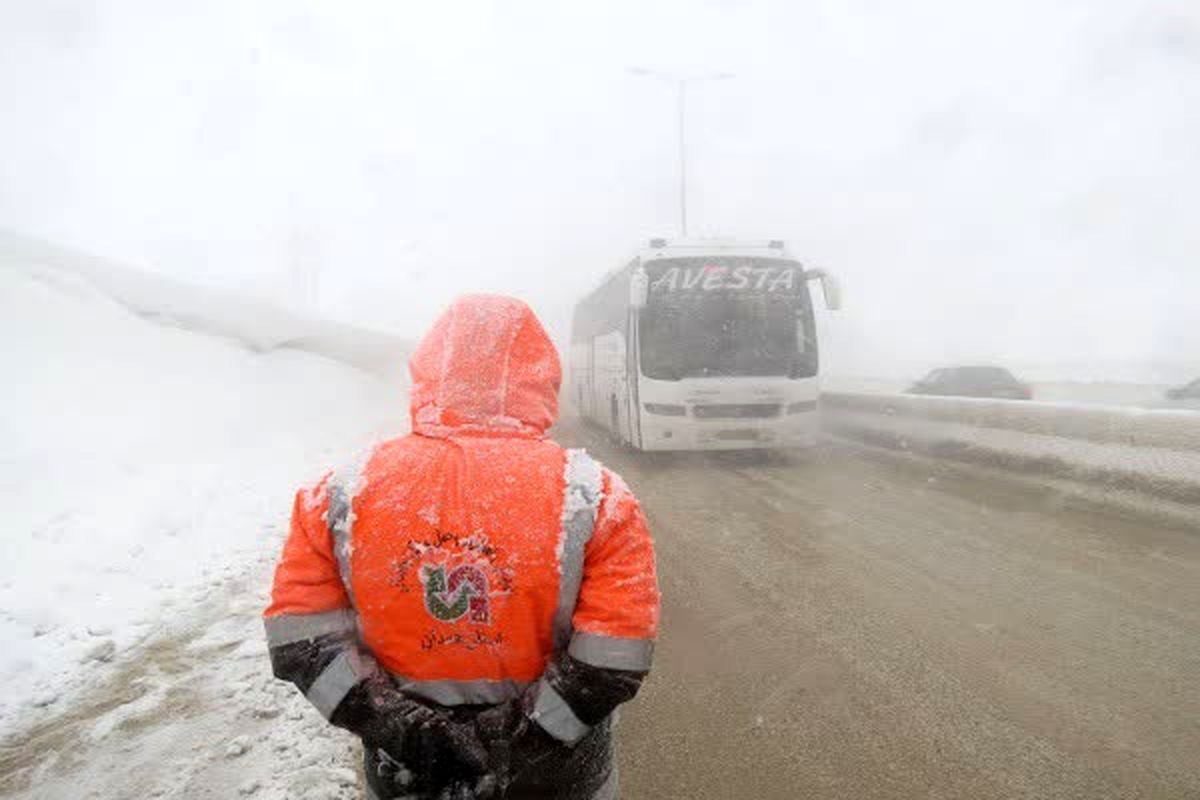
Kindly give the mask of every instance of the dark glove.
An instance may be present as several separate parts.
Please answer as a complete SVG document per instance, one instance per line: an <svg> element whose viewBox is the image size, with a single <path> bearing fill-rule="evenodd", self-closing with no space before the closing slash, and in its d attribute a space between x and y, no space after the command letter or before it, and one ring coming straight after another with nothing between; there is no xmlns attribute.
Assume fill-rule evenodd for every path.
<svg viewBox="0 0 1200 800"><path fill-rule="evenodd" d="M393 786L397 793L419 793L440 797L447 788L462 786L473 788L488 769L488 753L478 738L472 724L455 722L444 710L405 695L384 678L363 680L340 704L331 721L359 735L367 749L375 755L379 770L378 781ZM447 795L458 800L462 793Z"/></svg>
<svg viewBox="0 0 1200 800"><path fill-rule="evenodd" d="M465 782L457 782L442 789L440 793L436 796L436 800L493 800L500 797L497 781L491 776L484 776L473 783Z"/></svg>
<svg viewBox="0 0 1200 800"><path fill-rule="evenodd" d="M525 699L514 699L482 712L477 716L475 726L478 737L487 750L489 771L496 781L498 793L502 796L511 784L527 772L535 769L544 760L566 749L567 745L554 738L527 715Z"/></svg>
<svg viewBox="0 0 1200 800"><path fill-rule="evenodd" d="M434 788L435 781L431 776L419 777L395 760L384 749L376 749L373 758L367 758L368 782L381 796L414 798L419 797L425 800L493 800L498 797L498 781L490 774L472 778L453 779L450 783Z"/></svg>

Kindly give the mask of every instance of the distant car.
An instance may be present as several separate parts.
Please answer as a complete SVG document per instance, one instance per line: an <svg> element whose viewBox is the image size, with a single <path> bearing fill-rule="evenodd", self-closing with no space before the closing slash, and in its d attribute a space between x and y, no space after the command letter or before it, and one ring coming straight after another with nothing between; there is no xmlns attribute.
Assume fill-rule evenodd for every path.
<svg viewBox="0 0 1200 800"><path fill-rule="evenodd" d="M1200 399L1200 379L1196 379L1184 385L1166 390L1166 395L1168 399L1176 400L1193 399Z"/></svg>
<svg viewBox="0 0 1200 800"><path fill-rule="evenodd" d="M1200 378L1183 385L1168 389L1165 394L1170 406L1176 407L1193 408L1200 407Z"/></svg>
<svg viewBox="0 0 1200 800"><path fill-rule="evenodd" d="M1006 369L986 366L971 366L935 369L908 389L908 393L928 395L1027 400L1032 398L1031 388L1018 380Z"/></svg>

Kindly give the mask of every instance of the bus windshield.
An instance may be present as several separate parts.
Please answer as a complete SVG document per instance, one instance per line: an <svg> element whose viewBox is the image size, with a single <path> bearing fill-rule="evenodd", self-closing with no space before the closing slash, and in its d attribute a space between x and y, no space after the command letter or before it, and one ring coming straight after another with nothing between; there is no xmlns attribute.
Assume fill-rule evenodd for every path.
<svg viewBox="0 0 1200 800"><path fill-rule="evenodd" d="M741 376L772 376L807 377L817 374L817 356L811 304L801 267L794 262L766 259L724 257L659 260L646 265L650 288L647 306L641 311L639 331L642 374L652 379L673 380L695 377Z"/></svg>

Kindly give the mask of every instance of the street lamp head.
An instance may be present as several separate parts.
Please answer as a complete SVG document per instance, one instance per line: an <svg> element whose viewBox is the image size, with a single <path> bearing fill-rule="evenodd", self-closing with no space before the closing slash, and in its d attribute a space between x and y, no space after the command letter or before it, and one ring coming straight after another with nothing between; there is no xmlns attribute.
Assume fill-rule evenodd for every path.
<svg viewBox="0 0 1200 800"><path fill-rule="evenodd" d="M629 74L640 76L648 76L653 74L651 71L643 67L633 66L629 66L625 69Z"/></svg>

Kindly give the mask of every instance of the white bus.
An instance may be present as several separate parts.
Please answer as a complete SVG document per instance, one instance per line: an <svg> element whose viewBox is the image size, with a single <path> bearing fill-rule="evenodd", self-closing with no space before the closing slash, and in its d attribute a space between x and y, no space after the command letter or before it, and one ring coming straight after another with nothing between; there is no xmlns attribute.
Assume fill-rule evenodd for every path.
<svg viewBox="0 0 1200 800"><path fill-rule="evenodd" d="M806 269L789 255L782 242L653 239L632 260L613 272L577 305L573 318L569 359L569 394L583 416L608 428L619 440L642 450L733 449L799 447L814 444L818 434L819 359L809 281L820 280L827 308L836 309L839 304L837 283L825 272Z"/></svg>

